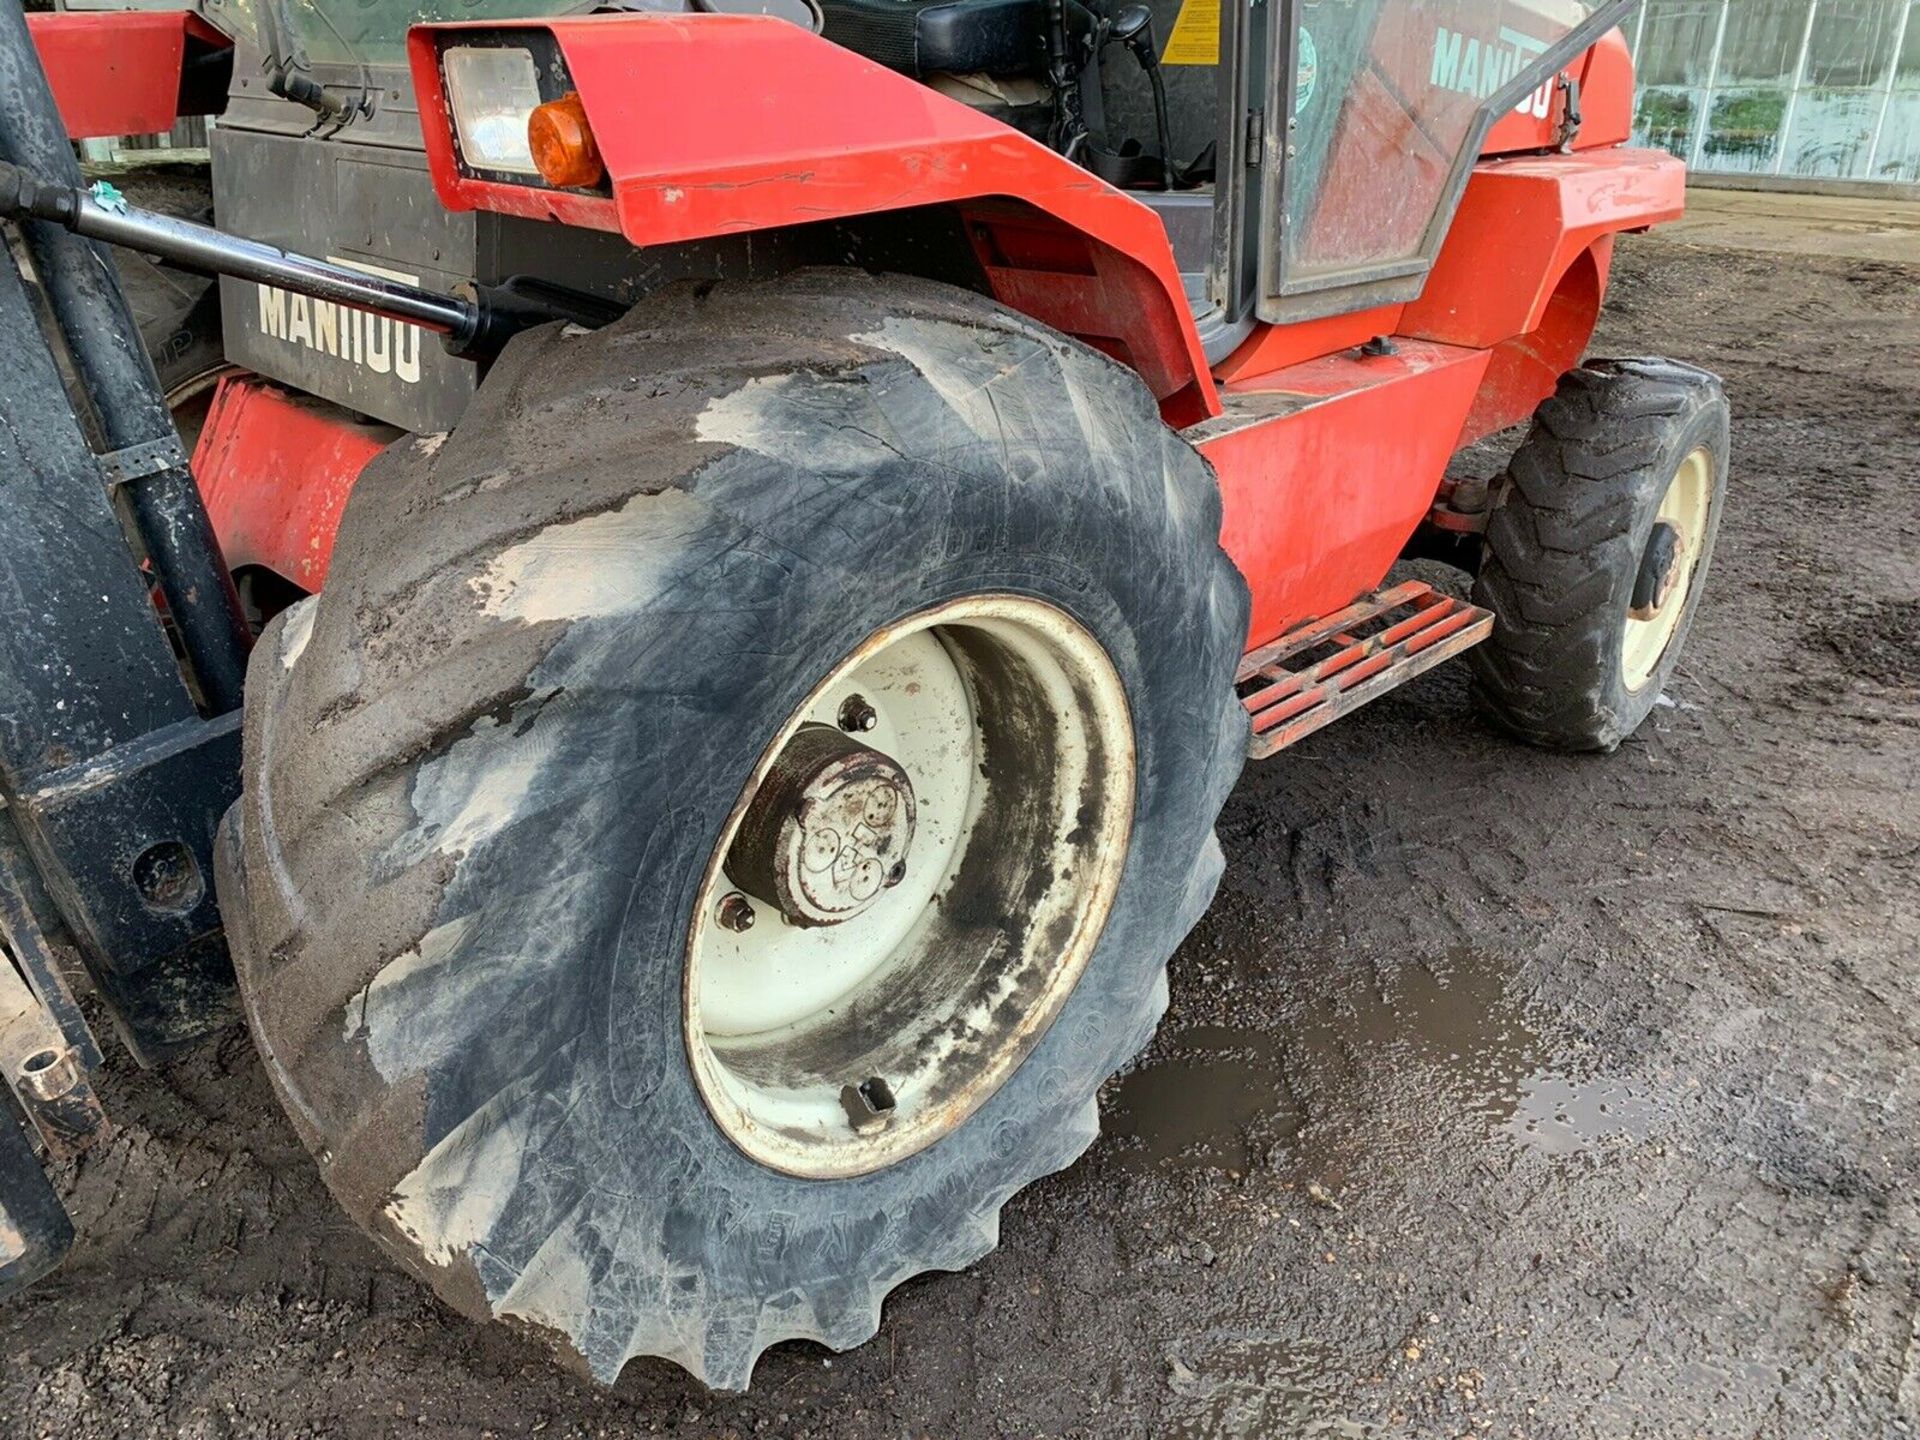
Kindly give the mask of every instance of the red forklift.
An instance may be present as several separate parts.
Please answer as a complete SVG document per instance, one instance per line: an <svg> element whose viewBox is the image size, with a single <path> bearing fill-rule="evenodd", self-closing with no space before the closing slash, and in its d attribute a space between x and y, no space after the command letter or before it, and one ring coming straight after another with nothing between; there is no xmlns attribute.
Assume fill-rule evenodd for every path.
<svg viewBox="0 0 1920 1440"><path fill-rule="evenodd" d="M1647 718L1700 599L1726 485L1728 409L1714 376L1664 359L1585 361L1617 237L1681 213L1683 167L1630 143L1633 79L1616 0L210 0L193 9L23 11L0 0L0 405L0 555L14 601L0 650L0 1059L21 1124L0 1116L0 1292L56 1265L73 1236L34 1143L61 1159L102 1134L91 1018L151 1065L244 1014L278 1097L345 1211L454 1307L519 1325L609 1383L633 1356L667 1357L717 1389L744 1389L764 1348L797 1337L844 1349L871 1338L892 1287L989 1252L1007 1199L1093 1143L1099 1086L1148 1041L1167 1002L1167 959L1209 903L1223 864L1213 823L1240 770L1455 655L1485 721L1535 746L1606 752ZM211 220L145 208L75 165L74 139L164 129L184 114L211 114ZM1449 478L1465 446L1526 426L1499 474ZM1410 556L1448 560L1471 584L1388 583ZM158 274L179 311L143 328L128 301Z"/></svg>

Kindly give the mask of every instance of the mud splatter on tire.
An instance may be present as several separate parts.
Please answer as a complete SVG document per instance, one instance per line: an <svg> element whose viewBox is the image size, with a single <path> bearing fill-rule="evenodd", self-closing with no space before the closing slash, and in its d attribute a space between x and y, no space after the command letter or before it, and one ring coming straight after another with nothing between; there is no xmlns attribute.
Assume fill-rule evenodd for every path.
<svg viewBox="0 0 1920 1440"><path fill-rule="evenodd" d="M1154 401L1131 371L994 306L940 286L832 274L771 287L670 292L590 337L549 329L515 341L445 445L400 441L358 482L326 591L268 629L250 675L246 797L225 828L222 892L252 1025L275 1084L336 1197L395 1255L462 1310L535 1326L610 1381L633 1355L667 1356L717 1388L743 1389L763 1348L794 1336L848 1348L873 1335L885 1293L913 1273L964 1268L994 1246L1006 1198L1075 1158L1097 1135L1097 1087L1147 1040L1166 1001L1165 959L1209 903L1222 863L1210 828L1244 757L1246 723L1229 685L1247 623L1245 586L1218 547L1220 500L1207 464L1161 424ZM1060 1015L1015 1074L953 1134L884 1170L836 1182L781 1176L736 1151L711 1119L687 1070L680 997L689 908L724 818L770 736L829 668L878 628L962 594L1027 594L1066 610L1100 639L1126 688L1138 747L1133 843L1105 933Z"/></svg>

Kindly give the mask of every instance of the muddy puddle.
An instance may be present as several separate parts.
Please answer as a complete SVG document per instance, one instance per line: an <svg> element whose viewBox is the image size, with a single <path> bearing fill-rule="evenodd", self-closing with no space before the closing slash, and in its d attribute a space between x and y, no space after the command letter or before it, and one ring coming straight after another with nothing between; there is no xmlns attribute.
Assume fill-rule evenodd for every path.
<svg viewBox="0 0 1920 1440"><path fill-rule="evenodd" d="M1516 1108L1504 1127L1507 1136L1549 1154L1571 1154L1586 1151L1608 1142L1644 1140L1656 1132L1666 1113L1656 1100L1624 1081L1597 1078L1581 1081L1549 1073L1531 1075L1522 1088Z"/></svg>
<svg viewBox="0 0 1920 1440"><path fill-rule="evenodd" d="M1217 1025L1195 1026L1165 1038L1162 1057L1122 1078L1113 1093L1104 1122L1120 1163L1131 1169L1170 1165L1240 1172L1261 1164L1338 1175L1357 1146L1373 1154L1428 1151L1440 1136L1562 1157L1644 1139L1658 1130L1665 1112L1657 1097L1628 1077L1606 1075L1592 1056L1529 1017L1510 992L1509 976L1496 962L1470 949L1456 949L1429 963L1407 965L1370 983L1306 1000L1284 1028L1256 1030Z"/></svg>
<svg viewBox="0 0 1920 1440"><path fill-rule="evenodd" d="M1284 1080L1284 1052L1272 1035L1222 1026L1197 1026L1179 1033L1172 1058L1135 1070L1121 1080L1103 1120L1103 1131L1121 1141L1122 1162L1130 1168L1152 1168L1169 1163L1243 1172L1260 1162L1272 1145L1297 1133L1303 1117Z"/></svg>

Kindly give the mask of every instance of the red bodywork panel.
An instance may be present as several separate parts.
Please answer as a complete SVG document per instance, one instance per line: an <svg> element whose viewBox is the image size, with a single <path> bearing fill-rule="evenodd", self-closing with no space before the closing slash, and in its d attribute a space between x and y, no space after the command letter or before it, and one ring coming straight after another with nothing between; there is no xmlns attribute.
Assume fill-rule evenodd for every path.
<svg viewBox="0 0 1920 1440"><path fill-rule="evenodd" d="M1491 346L1535 328L1562 276L1578 255L1612 234L1678 218L1684 208L1684 168L1665 152L1615 148L1570 154L1483 161L1474 172L1446 240L1420 297L1406 307L1401 324L1402 333L1463 344Z"/></svg>
<svg viewBox="0 0 1920 1440"><path fill-rule="evenodd" d="M192 467L230 570L261 566L308 591L317 591L324 583L343 505L366 463L402 433L394 427L356 420L331 403L293 394L254 376L232 375L221 379L194 450Z"/></svg>
<svg viewBox="0 0 1920 1440"><path fill-rule="evenodd" d="M1218 472L1223 501L1222 545L1248 579L1253 599L1249 645L1269 641L1300 620L1331 612L1380 582L1429 508L1490 358L1488 351L1406 340L1392 357L1362 358L1348 349L1228 386L1228 415L1188 433Z"/></svg>
<svg viewBox="0 0 1920 1440"><path fill-rule="evenodd" d="M408 49L436 191L451 210L483 209L620 232L637 246L659 245L915 206L954 204L962 214L998 299L1127 362L1147 379L1171 425L1191 424L1217 411L1218 404L1164 228L1153 211L1005 124L783 20L757 16L618 14L503 25L495 22L415 27ZM608 170L608 195L561 192L478 179L460 172L447 117L434 37L517 28L551 32L562 52Z"/></svg>
<svg viewBox="0 0 1920 1440"><path fill-rule="evenodd" d="M181 80L190 45L224 49L232 43L198 16L186 11L35 12L26 19L70 139L158 133L170 130L182 111Z"/></svg>
<svg viewBox="0 0 1920 1440"><path fill-rule="evenodd" d="M1625 144L1631 136L1633 81L1631 53L1623 33L1618 29L1608 32L1563 72L1579 84L1582 122L1571 146L1576 151ZM1484 157L1558 149L1565 99L1556 77L1495 122L1481 150Z"/></svg>
<svg viewBox="0 0 1920 1440"><path fill-rule="evenodd" d="M1684 169L1669 156L1619 147L1628 122L1632 73L1617 34L1597 45L1579 65L1587 122L1572 153L1541 153L1560 121L1560 101L1502 118L1487 145L1534 152L1480 161L1422 294L1415 301L1257 331L1209 374L1163 226L1152 210L1001 124L786 22L759 17L624 14L501 25L416 27L408 43L434 182L444 203L614 231L643 247L935 203L959 210L994 295L1007 305L1107 352L1140 372L1164 413L1216 466L1225 506L1222 542L1253 588L1252 645L1340 607L1379 584L1434 501L1448 460L1460 444L1525 419L1581 355L1598 312L1615 234L1679 215ZM264 563L309 588L322 579L341 500L381 437L266 386L228 384L195 462L235 563ZM435 39L467 30L545 30L558 42L609 171L605 193L562 192L477 178L460 170L447 118ZM1362 358L1355 348L1376 334L1397 336L1396 354ZM312 496L275 505L250 492L284 487ZM349 432L323 444L327 426Z"/></svg>
<svg viewBox="0 0 1920 1440"><path fill-rule="evenodd" d="M1223 544L1247 576L1255 597L1250 644L1264 643L1299 621L1337 609L1382 580L1432 503L1449 458L1459 446L1525 420L1583 354L1599 311L1614 233L1678 217L1684 201L1684 168L1664 153L1616 148L1480 162L1421 296L1413 302L1258 331L1218 370L1230 416L1266 392L1336 396L1213 440L1219 421L1189 432L1217 467L1225 506ZM1352 348L1375 335L1397 336L1398 359L1357 359Z"/></svg>
<svg viewBox="0 0 1920 1440"><path fill-rule="evenodd" d="M1525 419L1565 372L1577 365L1599 314L1616 233L1677 218L1684 209L1684 168L1673 157L1657 152L1615 147L1563 155L1520 157L1482 163L1476 170L1421 297L1404 308L1398 333L1493 350L1486 386L1461 426L1460 445Z"/></svg>

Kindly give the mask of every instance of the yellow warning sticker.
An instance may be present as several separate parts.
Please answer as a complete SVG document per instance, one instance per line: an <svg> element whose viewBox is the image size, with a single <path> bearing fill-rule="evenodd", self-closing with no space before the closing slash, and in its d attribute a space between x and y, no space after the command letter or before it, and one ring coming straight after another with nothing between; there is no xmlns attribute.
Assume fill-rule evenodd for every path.
<svg viewBox="0 0 1920 1440"><path fill-rule="evenodd" d="M1165 65L1218 65L1220 56L1220 31L1221 19L1220 0L1186 0L1177 17L1161 60Z"/></svg>

